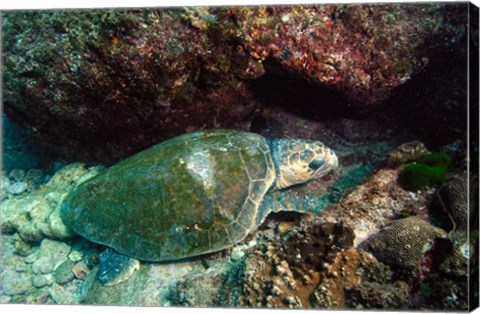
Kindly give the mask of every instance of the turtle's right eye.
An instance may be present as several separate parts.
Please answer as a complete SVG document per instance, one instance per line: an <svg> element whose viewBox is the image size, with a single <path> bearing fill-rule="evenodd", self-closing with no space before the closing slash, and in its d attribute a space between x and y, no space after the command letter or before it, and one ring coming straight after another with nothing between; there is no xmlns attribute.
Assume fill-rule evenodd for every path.
<svg viewBox="0 0 480 314"><path fill-rule="evenodd" d="M309 163L308 167L312 170L314 170L314 171L319 169L324 163L324 159L319 158L321 159L316 159Z"/></svg>

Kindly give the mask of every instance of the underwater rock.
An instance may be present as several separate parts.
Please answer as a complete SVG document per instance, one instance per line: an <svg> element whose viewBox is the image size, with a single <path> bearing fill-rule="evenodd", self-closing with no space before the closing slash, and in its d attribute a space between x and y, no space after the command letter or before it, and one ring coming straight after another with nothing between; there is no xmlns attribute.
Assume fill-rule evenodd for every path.
<svg viewBox="0 0 480 314"><path fill-rule="evenodd" d="M388 309L392 310L405 309L409 309L409 287L404 281L398 281L393 284L380 284L376 282L370 282L366 281L356 286L348 292L348 304L356 304L355 309Z"/></svg>
<svg viewBox="0 0 480 314"><path fill-rule="evenodd" d="M413 194L406 191L397 185L397 179L398 171L391 169L380 169L363 183L359 185L351 192L342 198L337 204L328 207L321 211L320 220L328 222L333 222L342 221L353 229L355 233L355 241L354 245L356 246L370 235L376 232L384 225L390 222L405 209L413 209L417 210L427 206L428 202L427 195L424 193Z"/></svg>
<svg viewBox="0 0 480 314"><path fill-rule="evenodd" d="M464 32L461 25L466 22L466 7L457 7L434 4L342 4L338 5L279 6L271 7L246 7L229 9L229 22L233 25L227 30L239 38L243 49L260 62L266 60L266 65L273 71L282 73L291 77L301 78L313 84L332 88L344 92L353 105L360 105L365 110L386 99L393 89L409 80L412 75L425 67L431 54L437 49L443 49L459 41Z"/></svg>
<svg viewBox="0 0 480 314"><path fill-rule="evenodd" d="M67 260L54 269L53 276L55 280L58 284L63 285L69 282L74 279L74 274L72 270L75 264L73 261Z"/></svg>
<svg viewBox="0 0 480 314"><path fill-rule="evenodd" d="M56 304L61 304L72 305L77 304L79 303L77 299L75 297L76 286L72 285L63 286L55 283L53 283L51 287L49 287L48 291L49 295L53 300Z"/></svg>
<svg viewBox="0 0 480 314"><path fill-rule="evenodd" d="M122 10L6 12L3 21L4 37L5 111L12 119L25 125L37 137L63 154L85 160L110 163L160 141L191 130L207 127L246 128L259 102L247 84L267 72L274 73L332 89L344 94L356 109L369 110L387 98L391 90L409 80L412 75L424 69L430 57L458 43L464 32L466 4L401 4L363 5L357 4L292 6ZM42 25L42 32L37 31L38 25Z"/></svg>
<svg viewBox="0 0 480 314"><path fill-rule="evenodd" d="M12 233L17 232L22 240L29 242L38 242L45 238L58 239L64 239L72 236L73 234L63 223L60 217L60 206L63 199L76 185L93 176L98 172L99 167L94 167L87 169L83 164L75 163L66 166L56 172L54 176L46 183L40 186L39 188L28 193L9 198L0 204L0 210L2 215L1 224L2 233Z"/></svg>
<svg viewBox="0 0 480 314"><path fill-rule="evenodd" d="M204 287L205 283L211 281L210 276L217 277L219 272L223 272L227 259L218 258L218 254L211 261L207 271L199 259L190 261L182 262L160 264L150 263L144 263L140 264L140 269L133 274L128 280L119 284L111 286L105 286L95 279L98 268L92 270L80 289L82 293L79 297L84 304L97 304L151 306L158 306L179 305L186 301L188 305L196 306L193 301L211 305L214 304L214 300L206 298L208 296L215 297L216 293L208 293L203 299L199 294L189 301L182 295L189 295L195 291L205 291L210 289L219 289L220 286ZM180 291L174 289L182 282L188 282L188 284L184 283ZM198 277L206 276L204 280ZM177 292L183 294L178 296Z"/></svg>
<svg viewBox="0 0 480 314"><path fill-rule="evenodd" d="M211 19L204 25L217 24L214 11L203 10L202 19L195 18L183 9L159 9L69 11L9 12L3 18L5 62L5 110L11 119L28 126L34 136L64 155L78 160L111 163L168 138L200 128L245 128L245 120L254 112L256 102L244 83L237 78L237 73L246 73L249 68L248 56L236 53L235 45L229 38L218 33L218 26L213 30L200 28L194 20ZM38 25L42 25L42 32L37 31Z"/></svg>
<svg viewBox="0 0 480 314"><path fill-rule="evenodd" d="M28 183L24 182L16 182L10 185L6 188L6 192L16 195L20 194L26 191L28 187Z"/></svg>
<svg viewBox="0 0 480 314"><path fill-rule="evenodd" d="M63 242L44 239L41 243L38 251L34 253L36 256L36 258L32 265L32 269L35 274L46 274L51 273L60 265L67 260L70 248L67 244Z"/></svg>
<svg viewBox="0 0 480 314"><path fill-rule="evenodd" d="M397 309L406 308L408 301L408 287L405 282L392 278L393 273L387 266L380 262L364 251L351 248L337 254L335 258L328 266L328 272L322 277L321 281L310 298L312 306L325 309Z"/></svg>
<svg viewBox="0 0 480 314"><path fill-rule="evenodd" d="M1 288L2 294L7 295L14 295L23 294L27 291L32 287L31 275L27 273L20 273L8 270L2 273Z"/></svg>
<svg viewBox="0 0 480 314"><path fill-rule="evenodd" d="M442 229L433 226L416 215L411 217L396 220L387 225L375 234L371 235L368 239L361 243L359 247L367 251L372 252L375 257L384 263L410 269L416 267L421 257L430 246L432 242L435 238L446 238L446 232Z"/></svg>
<svg viewBox="0 0 480 314"><path fill-rule="evenodd" d="M41 274L33 277L32 280L33 285L37 288L41 288L49 284L51 284L48 279L46 275L41 275Z"/></svg>
<svg viewBox="0 0 480 314"><path fill-rule="evenodd" d="M395 148L387 157L385 163L387 167L391 168L395 168L401 165L418 159L430 154L430 153L423 143L419 141L414 141L402 144Z"/></svg>
<svg viewBox="0 0 480 314"><path fill-rule="evenodd" d="M10 171L8 175L11 179L18 182L18 181L22 181L25 177L26 173L25 170L21 169L14 169Z"/></svg>

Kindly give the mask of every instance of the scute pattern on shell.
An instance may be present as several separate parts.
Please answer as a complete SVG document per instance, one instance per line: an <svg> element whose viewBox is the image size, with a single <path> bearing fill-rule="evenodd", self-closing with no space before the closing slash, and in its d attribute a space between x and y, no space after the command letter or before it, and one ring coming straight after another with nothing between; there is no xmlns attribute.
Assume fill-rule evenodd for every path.
<svg viewBox="0 0 480 314"><path fill-rule="evenodd" d="M155 261L180 259L220 250L242 240L249 231L257 227L256 222L259 204L275 179L275 171L267 142L262 136L251 133L222 130L191 133L160 143L121 162L81 185L67 197L62 206L62 217L66 224L77 233L92 241L112 247L123 254L143 260Z"/></svg>

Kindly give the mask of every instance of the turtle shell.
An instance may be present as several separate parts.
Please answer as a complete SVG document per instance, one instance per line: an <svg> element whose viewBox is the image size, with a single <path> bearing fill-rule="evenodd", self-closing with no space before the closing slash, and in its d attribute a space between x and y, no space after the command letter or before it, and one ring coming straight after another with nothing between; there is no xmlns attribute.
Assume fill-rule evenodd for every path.
<svg viewBox="0 0 480 314"><path fill-rule="evenodd" d="M256 228L259 205L275 179L275 169L267 142L261 135L251 133L227 130L211 130L187 134L165 141L122 161L80 185L65 198L61 209L62 219L66 225L82 236L92 241L112 247L123 254L143 260L151 261L174 260L203 254L220 250L244 239L249 231Z"/></svg>

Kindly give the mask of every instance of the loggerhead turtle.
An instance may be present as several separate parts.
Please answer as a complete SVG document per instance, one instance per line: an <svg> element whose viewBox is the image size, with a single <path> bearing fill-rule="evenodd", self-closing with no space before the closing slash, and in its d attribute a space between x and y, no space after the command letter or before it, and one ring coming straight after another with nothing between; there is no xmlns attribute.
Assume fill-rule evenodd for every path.
<svg viewBox="0 0 480 314"><path fill-rule="evenodd" d="M280 192L285 188L322 176L339 165L336 154L320 142L302 139L268 139L254 133L229 130L207 130L182 135L163 142L124 160L78 186L62 203L61 216L65 224L78 234L91 241L105 245L126 256L146 261L172 261L218 251L238 243L261 224L269 213L284 210L307 211L315 205L308 199L300 199L290 194ZM122 282L138 267L138 262L114 255L107 254L100 258L107 266L100 269L99 278L104 284ZM112 269L122 272L121 276L111 273Z"/></svg>

